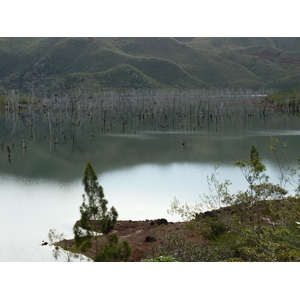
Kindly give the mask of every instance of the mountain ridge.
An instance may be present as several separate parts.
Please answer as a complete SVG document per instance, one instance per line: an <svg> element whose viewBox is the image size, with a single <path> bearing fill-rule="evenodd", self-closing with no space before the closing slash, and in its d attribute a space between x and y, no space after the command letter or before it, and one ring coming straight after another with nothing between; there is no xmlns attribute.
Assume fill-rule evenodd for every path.
<svg viewBox="0 0 300 300"><path fill-rule="evenodd" d="M239 38L197 37L183 38L161 37L114 37L110 38L86 37L68 37L34 38L0 38L0 86L5 92L12 89L27 93L34 91L44 93L50 93L58 90L67 92L75 88L81 87L90 90L113 89L154 89L158 88L195 89L208 89L223 88L238 89L242 88L261 89L276 89L299 88L300 68L300 38L269 38L251 37Z"/></svg>

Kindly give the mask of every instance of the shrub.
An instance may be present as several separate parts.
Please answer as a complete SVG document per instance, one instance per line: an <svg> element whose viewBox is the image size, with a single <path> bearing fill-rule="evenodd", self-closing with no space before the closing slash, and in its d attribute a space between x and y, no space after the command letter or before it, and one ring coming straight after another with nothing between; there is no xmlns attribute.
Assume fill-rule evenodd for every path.
<svg viewBox="0 0 300 300"><path fill-rule="evenodd" d="M113 262L128 261L129 258L131 254L131 248L128 242L127 241L123 241L120 245L118 245L114 243L110 243L105 246L103 251L94 257L94 262Z"/></svg>
<svg viewBox="0 0 300 300"><path fill-rule="evenodd" d="M204 234L203 236L209 240L216 240L228 231L228 226L224 223L220 221L216 220L214 220L209 223L209 229L208 233Z"/></svg>
<svg viewBox="0 0 300 300"><path fill-rule="evenodd" d="M144 262L180 262L181 260L177 258L170 256L159 256L153 259L146 259L142 261Z"/></svg>
<svg viewBox="0 0 300 300"><path fill-rule="evenodd" d="M92 247L92 243L91 240L88 240L84 241L81 245L80 250L83 252L85 252Z"/></svg>

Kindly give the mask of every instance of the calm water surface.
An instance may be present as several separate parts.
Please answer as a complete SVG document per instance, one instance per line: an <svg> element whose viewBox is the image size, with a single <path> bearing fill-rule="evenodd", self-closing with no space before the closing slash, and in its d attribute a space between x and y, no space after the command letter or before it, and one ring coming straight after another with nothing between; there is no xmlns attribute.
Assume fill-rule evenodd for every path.
<svg viewBox="0 0 300 300"><path fill-rule="evenodd" d="M243 126L238 122L231 121L228 126L198 130L139 130L124 132L102 132L83 127L72 135L73 139L69 136L61 135L67 128L56 128L56 133L49 136L47 124L36 126L33 133L32 127L20 127L1 115L0 184L1 195L0 202L0 238L1 242L0 253L0 261L55 261L51 253L51 248L40 246L42 240L46 240L50 228L66 234L69 239L73 237L72 230L73 224L80 217L79 208L82 202L83 187L81 182L86 163L90 160L96 172L110 206L115 206L119 214L119 219L141 220L145 219L166 218L171 221L181 220L177 217L166 214L174 197L184 203L193 204L200 200L199 194L208 193L207 178L213 170L213 163L220 162L219 177L220 181L229 178L232 182L232 192L247 187L238 168L231 166L235 161L247 159L251 145L256 145L267 168L271 180L277 181L277 169L269 149L269 134L288 144L287 164L293 165L300 156L299 151L300 139L299 118L279 119L274 118L267 123L262 121L253 122ZM61 257L58 261L65 261L66 257ZM10 149L10 158L8 154L7 145ZM27 145L23 148L23 140Z"/></svg>

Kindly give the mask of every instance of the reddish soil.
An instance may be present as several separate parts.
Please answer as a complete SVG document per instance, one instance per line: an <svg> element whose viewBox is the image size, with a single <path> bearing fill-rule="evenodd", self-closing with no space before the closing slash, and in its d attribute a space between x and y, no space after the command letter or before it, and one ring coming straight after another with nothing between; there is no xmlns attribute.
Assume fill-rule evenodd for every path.
<svg viewBox="0 0 300 300"><path fill-rule="evenodd" d="M139 221L130 221L118 221L115 228L111 234L116 234L119 238L119 242L127 241L132 249L132 253L129 259L130 262L139 262L144 259L149 257L156 256L155 250L157 246L166 244L166 234L175 234L177 233L184 236L187 241L193 241L197 243L202 243L203 240L187 229L184 222L169 222L166 224L160 224L154 221L149 220ZM62 246L71 247L73 244L73 240L65 240L58 243ZM106 237L101 237L98 245L101 250L107 242ZM85 254L86 256L93 257L96 253L94 245L91 250L88 250ZM155 240L152 240L154 236Z"/></svg>

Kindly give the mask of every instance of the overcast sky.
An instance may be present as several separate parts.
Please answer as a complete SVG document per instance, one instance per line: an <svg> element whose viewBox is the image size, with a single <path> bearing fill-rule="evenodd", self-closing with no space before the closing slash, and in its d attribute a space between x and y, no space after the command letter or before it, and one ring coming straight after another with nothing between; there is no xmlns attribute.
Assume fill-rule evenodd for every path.
<svg viewBox="0 0 300 300"><path fill-rule="evenodd" d="M1 5L0 36L178 36L299 36L298 29L298 9L293 9L295 1L284 0L284 7L281 2L274 2L258 0L246 1L229 0L225 1L217 0L200 1L190 0L181 1L159 0L146 1L136 0L111 0L106 2L98 0L73 1L59 0L46 1L28 0L11 0Z"/></svg>

